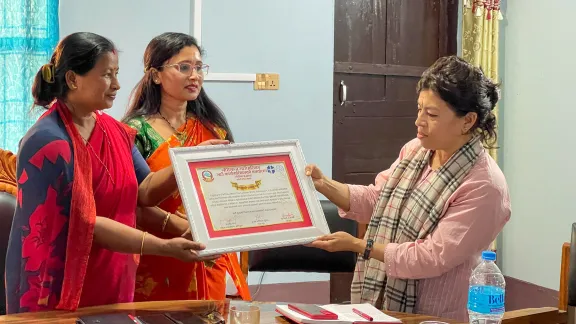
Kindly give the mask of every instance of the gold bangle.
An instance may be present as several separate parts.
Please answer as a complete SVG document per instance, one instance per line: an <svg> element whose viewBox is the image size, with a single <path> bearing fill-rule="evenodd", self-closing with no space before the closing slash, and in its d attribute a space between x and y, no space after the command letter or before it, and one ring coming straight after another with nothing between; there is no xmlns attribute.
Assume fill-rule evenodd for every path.
<svg viewBox="0 0 576 324"><path fill-rule="evenodd" d="M145 238L147 234L147 232L143 232L141 245L140 256L144 255L143 254L143 251Z"/></svg>
<svg viewBox="0 0 576 324"><path fill-rule="evenodd" d="M164 232L167 225L169 219L171 215L171 213L167 212L162 226L162 230L160 231Z"/></svg>

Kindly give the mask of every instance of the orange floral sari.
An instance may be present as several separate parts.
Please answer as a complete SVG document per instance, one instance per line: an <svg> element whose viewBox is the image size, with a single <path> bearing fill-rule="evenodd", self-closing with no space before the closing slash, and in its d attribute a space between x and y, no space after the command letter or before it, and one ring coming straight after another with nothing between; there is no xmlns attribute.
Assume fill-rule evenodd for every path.
<svg viewBox="0 0 576 324"><path fill-rule="evenodd" d="M251 299L247 283L242 273L236 253L228 253L214 261L187 263L171 258L145 255L141 259L136 280L135 301L184 300L188 299L197 300L222 300L226 298L226 273L230 274L241 298L246 301ZM171 164L168 151L169 147L195 146L205 141L218 138L213 134L218 134L220 139L227 137L225 130L215 127L211 131L195 118L190 118L177 132L187 134L183 142L174 134L167 140L162 142L146 159L152 172L162 169ZM185 213L179 193L175 194L158 205L162 209L173 213L177 211ZM133 127L137 129L140 135L155 132L149 124L141 116L128 123ZM151 234L166 238L166 234L151 231Z"/></svg>

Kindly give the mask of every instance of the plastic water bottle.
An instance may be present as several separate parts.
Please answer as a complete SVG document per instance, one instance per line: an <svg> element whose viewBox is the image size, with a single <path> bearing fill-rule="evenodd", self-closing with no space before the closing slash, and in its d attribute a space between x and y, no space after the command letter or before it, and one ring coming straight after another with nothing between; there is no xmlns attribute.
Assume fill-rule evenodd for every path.
<svg viewBox="0 0 576 324"><path fill-rule="evenodd" d="M475 269L472 273L469 282L468 307L469 319L470 323L475 324L496 324L500 323L505 311L504 303L505 299L505 282L504 277L495 262L496 257L496 253L492 251L482 251L482 261Z"/></svg>

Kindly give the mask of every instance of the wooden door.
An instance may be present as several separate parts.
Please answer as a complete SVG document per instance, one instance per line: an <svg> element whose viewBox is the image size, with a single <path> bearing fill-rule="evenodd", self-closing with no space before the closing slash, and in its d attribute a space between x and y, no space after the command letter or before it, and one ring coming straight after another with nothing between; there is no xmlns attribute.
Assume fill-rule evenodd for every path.
<svg viewBox="0 0 576 324"><path fill-rule="evenodd" d="M416 136L415 120L417 112L416 85L423 71L439 57L456 53L458 0L335 0L334 89L333 148L333 178L344 183L368 185L373 182L377 173L388 168L395 161L402 146ZM359 236L363 237L366 226L360 226Z"/></svg>

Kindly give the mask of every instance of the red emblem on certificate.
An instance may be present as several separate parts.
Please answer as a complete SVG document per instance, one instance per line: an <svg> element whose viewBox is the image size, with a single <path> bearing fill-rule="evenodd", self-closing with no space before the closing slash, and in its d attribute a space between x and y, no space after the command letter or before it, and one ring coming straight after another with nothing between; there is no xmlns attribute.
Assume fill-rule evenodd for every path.
<svg viewBox="0 0 576 324"><path fill-rule="evenodd" d="M206 170L202 172L202 178L204 182L212 182L214 180L213 176L211 172Z"/></svg>

